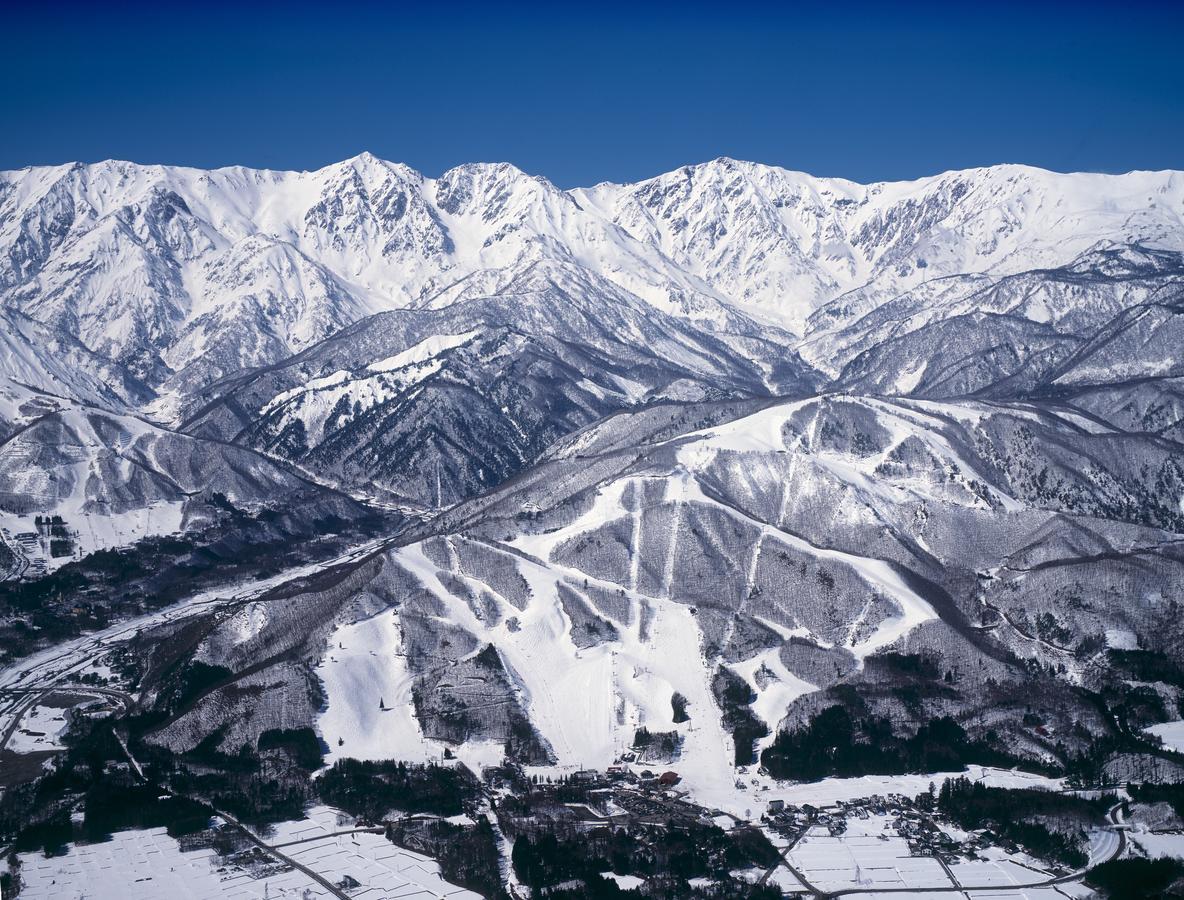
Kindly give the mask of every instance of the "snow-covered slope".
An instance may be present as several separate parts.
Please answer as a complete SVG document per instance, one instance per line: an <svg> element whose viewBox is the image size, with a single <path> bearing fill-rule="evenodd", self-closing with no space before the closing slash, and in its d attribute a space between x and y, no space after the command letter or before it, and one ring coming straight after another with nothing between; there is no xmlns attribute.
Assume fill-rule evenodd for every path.
<svg viewBox="0 0 1184 900"><path fill-rule="evenodd" d="M262 656L284 660L285 678L302 685L279 649L296 646L324 686L325 707L306 713L336 756L430 758L448 747L461 759L488 764L505 755L524 763L603 767L632 754L677 769L693 792L718 797L782 726L795 726L826 705L845 703L907 729L945 714L1037 757L1081 727L1101 728L1090 700L1072 691L1108 678L1105 661L1064 649L1062 636L1131 632L1147 647L1162 645L1184 565L1174 533L1184 525L1174 501L1184 489L1184 454L1156 439L1109 429L1066 410L1022 405L832 397L659 406L610 416L567 438L513 481L440 514L420 537L389 549L333 587L259 611L220 623L200 659L235 670ZM215 693L160 736L178 751L223 728L226 748L256 737L229 693ZM292 714L282 692L269 687L260 722ZM1120 602L1131 586L1152 579L1158 592L1156 602ZM641 729L671 736L672 752L637 746ZM1048 727L1044 736L1021 726L1022 712L1037 709ZM279 674L249 672L260 684L281 685Z"/></svg>
<svg viewBox="0 0 1184 900"><path fill-rule="evenodd" d="M1143 422L1167 435L1177 426L1169 380L1180 376L1174 339L1184 281L1184 177L1174 172L1066 176L1016 165L954 172L910 182L863 185L720 158L639 183L566 191L505 164L466 164L434 178L364 154L316 171L200 170L119 162L34 168L0 174L0 414L6 434L58 408L94 408L151 418L206 439L233 441L358 492L382 491L432 507L463 499L524 469L549 445L605 416L647 405L802 394L829 385L862 395L1060 399L1121 423ZM33 455L24 477L46 477Z"/></svg>
<svg viewBox="0 0 1184 900"><path fill-rule="evenodd" d="M124 363L150 383L188 390L235 370L278 361L368 313L498 293L542 259L581 267L664 310L715 329L739 309L804 332L813 309L855 290L825 326L865 314L903 291L949 276L989 275L995 278L1068 265L1087 251L1136 245L1174 252L1184 251L1184 178L1173 172L1066 176L1015 165L948 173L912 182L861 185L725 159L686 168L634 185L605 185L567 192L505 164L465 164L434 179L365 154L314 172L277 172L232 168L209 171L118 162L24 169L0 174L0 302L77 337L87 348Z"/></svg>
<svg viewBox="0 0 1184 900"><path fill-rule="evenodd" d="M249 513L302 506L304 514L359 515L360 509L345 497L311 483L284 467L246 448L199 439L164 429L137 417L73 403L58 402L53 408L39 407L37 415L0 441L0 524L5 545L19 545L18 536L36 534L41 547L28 546L36 560L50 568L96 550L128 546L144 538L201 529L218 517L218 503ZM59 553L51 545L50 538L61 538ZM56 517L56 530L47 526Z"/></svg>
<svg viewBox="0 0 1184 900"><path fill-rule="evenodd" d="M472 274L482 271L487 294L541 258L578 263L667 308L718 318L719 299L653 249L634 241L623 230L580 208L571 195L507 165L468 165L431 180L403 166L363 156L313 172L270 172L235 168L209 171L116 162L30 169L0 174L0 301L44 322L65 329L95 351L134 365L138 374L158 384L191 365L202 365L215 377L241 367L275 362L368 312L425 303ZM169 382L189 387L196 378L191 372Z"/></svg>
<svg viewBox="0 0 1184 900"><path fill-rule="evenodd" d="M1063 352L1113 327L1124 318L1147 305L1171 305L1184 296L1184 254L1138 246L1091 250L1063 266L1028 270L1012 275L955 275L929 281L868 308L868 289L852 292L819 309L810 319L808 336L798 348L814 365L854 387L904 393L945 391L944 396L958 396L1000 382L1009 397L1030 390L1060 362ZM997 350L1015 360L1011 366L1003 364L976 385L939 384L950 379L941 365L930 361L926 373L916 369L915 381L878 380L874 386L859 381L873 362L903 373L915 371L914 360L897 358L901 352L919 351L923 356L957 352L968 366L983 361L985 351ZM984 317L1009 334L989 338L979 326ZM1030 370L1028 379L1012 378L1022 366ZM1124 378L1120 368L1114 368L1109 377ZM1051 344L1059 344L1062 350L1048 353Z"/></svg>
<svg viewBox="0 0 1184 900"><path fill-rule="evenodd" d="M132 409L151 398L152 392L120 366L92 352L68 335L43 325L15 311L0 308L0 437L6 436L12 429L51 409L77 402L117 411Z"/></svg>
<svg viewBox="0 0 1184 900"><path fill-rule="evenodd" d="M446 306L386 312L364 320L283 363L213 385L183 426L190 433L235 441L289 460L356 490L384 489L428 506L446 505L495 485L530 462L553 441L612 412L649 403L806 392L815 385L805 365L738 312L732 325L747 326L746 332L702 331L684 318L663 313L605 279L573 264L537 263L492 296L459 296Z"/></svg>
<svg viewBox="0 0 1184 900"><path fill-rule="evenodd" d="M390 618L407 690L425 735L458 743L504 736L487 720L462 737L444 727L442 709L482 701L464 676L433 680L440 656L502 667L543 748L559 764L606 766L632 750L636 729L679 734L678 768L696 789L714 789L734 778L734 763L767 746L779 725L852 688L862 691L884 675L880 655L916 653L973 674L955 690L924 702L931 712L983 703L982 681L1024 678L1011 652L1031 653L1021 635L976 632L981 603L1077 617L1072 630L1084 633L1104 620L1146 635L1153 626L1140 610L1092 606L1070 612L1039 594L1049 583L988 585L982 599L962 588L967 577L1012 558L1017 570L1059 555L1086 522L1097 546L1119 559L1135 544L1169 539L1154 529L1129 528L1118 520L1143 504L1143 472L1179 480L1180 454L1158 450L1153 442L1105 432L1081 432L1079 451L1061 449L1057 416L1031 409L834 398L779 403L682 436L614 449L604 435L587 435L503 491L452 511L438 525L444 535L390 552L400 599ZM728 687L742 683L755 727L739 727ZM378 703L372 692L344 691L327 698L349 709ZM1110 567L1078 560L1077 585ZM1103 477L1115 486L1108 499L1090 492ZM610 420L591 429L621 433L624 421ZM905 714L892 694L882 700L895 716ZM1160 512L1177 528L1183 523L1168 504ZM676 718L676 694L683 699L690 720Z"/></svg>
<svg viewBox="0 0 1184 900"><path fill-rule="evenodd" d="M201 556L219 573L271 572L271 547L318 552L318 537L392 531L325 568L134 636L121 658L134 673L142 740L207 767L251 755L281 736L316 729L333 759L388 758L599 768L621 761L675 768L698 798L725 798L756 761L793 776L791 732L838 705L863 744L915 736L930 761L927 737L958 725L991 760L1068 766L1184 708L1179 610L1184 602L1184 177L1175 172L1067 176L1011 165L867 186L723 159L642 182L565 191L507 165L467 164L435 178L365 155L314 172L208 171L110 162L0 173L0 566L20 578L89 550L181 530L190 540L152 542L176 549L181 580ZM82 595L100 611L125 572L117 566ZM384 520L328 485L401 509ZM127 587L132 606L156 590L149 570ZM57 593L48 609L73 617L76 598ZM25 608L0 610L24 642ZM11 592L45 599L42 582Z"/></svg>
<svg viewBox="0 0 1184 900"><path fill-rule="evenodd" d="M720 159L631 185L604 185L573 193L643 241L659 248L721 294L802 332L812 310L841 294L860 288L865 298L862 313L919 283L952 275L990 273L997 276L1065 265L1089 249L1137 244L1176 251L1184 250L1184 177L1176 172L1138 172L1120 176L1084 174L1063 175L1023 166L1002 166L953 172L909 182L861 185L839 179L825 179L752 163Z"/></svg>

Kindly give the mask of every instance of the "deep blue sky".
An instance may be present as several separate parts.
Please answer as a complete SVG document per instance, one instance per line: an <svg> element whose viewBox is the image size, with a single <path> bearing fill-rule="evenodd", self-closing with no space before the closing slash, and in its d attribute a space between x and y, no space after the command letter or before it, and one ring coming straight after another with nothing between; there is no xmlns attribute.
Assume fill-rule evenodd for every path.
<svg viewBox="0 0 1184 900"><path fill-rule="evenodd" d="M1004 162L1023 162L1059 170L1125 171L1134 168L1184 168L1184 4L1130 2L948 8L938 5L632 5L472 6L444 3L435 11L395 5L233 5L208 2L190 7L40 4L40 9L6 12L0 34L0 168L110 157L201 166L242 165L311 169L367 150L434 175L459 162L507 160L564 186L637 179L723 155L863 181L914 177L947 169Z"/></svg>

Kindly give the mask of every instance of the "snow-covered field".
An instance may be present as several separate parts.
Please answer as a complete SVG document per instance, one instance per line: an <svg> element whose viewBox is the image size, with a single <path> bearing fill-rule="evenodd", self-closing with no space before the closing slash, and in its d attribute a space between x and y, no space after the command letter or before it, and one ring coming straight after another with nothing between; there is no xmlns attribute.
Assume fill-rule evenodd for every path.
<svg viewBox="0 0 1184 900"><path fill-rule="evenodd" d="M38 751L63 749L62 739L67 728L66 715L69 709L44 705L36 705L25 713L7 745L7 749L17 753L26 753Z"/></svg>
<svg viewBox="0 0 1184 900"><path fill-rule="evenodd" d="M1184 834L1172 833L1154 833L1149 831L1133 830L1128 833L1128 839L1136 849L1149 858L1172 857L1184 860Z"/></svg>
<svg viewBox="0 0 1184 900"><path fill-rule="evenodd" d="M966 900L966 896L971 896L976 900L1063 900L1067 897L1072 898L1085 898L1095 896L1094 892L1078 884L1070 883L1053 887L1010 889L1002 887L997 890L977 890L969 895L960 890L926 892L915 896L921 897L925 900ZM851 900L893 900L912 895L900 892L878 892L873 890L843 895Z"/></svg>
<svg viewBox="0 0 1184 900"><path fill-rule="evenodd" d="M995 847L985 851L983 860L954 862L945 867L937 858L911 855L907 842L892 830L889 816L872 816L865 820L848 818L848 832L833 837L822 827L811 828L787 856L789 863L816 887L827 891L866 888L854 897L899 897L909 890L924 891L927 898L963 898L962 888L986 887L987 891L975 890L974 897L990 897L999 900L1052 900L1056 898L1090 896L1090 891L1078 884L1069 883L1053 887L1019 888L1015 886L1042 882L1055 876L1032 859L1023 855L1012 857ZM933 888L951 888L948 893Z"/></svg>
<svg viewBox="0 0 1184 900"><path fill-rule="evenodd" d="M259 414L266 415L281 410L285 422L298 422L314 444L324 439L326 422L338 409L338 415L343 402L353 411L345 414L347 420L387 401L439 371L444 362L438 356L475 338L479 332L473 331L457 335L434 335L388 358L372 363L362 372L353 374L340 370L279 393L264 405Z"/></svg>
<svg viewBox="0 0 1184 900"><path fill-rule="evenodd" d="M331 896L327 890L294 867L269 874L255 873L227 863L208 849L185 852L164 828L116 833L108 843L71 846L67 854L47 859L39 854L20 854L22 898L56 900L254 900L260 898L296 898L306 900ZM304 820L280 824L267 839L269 844L281 847L281 852L337 885L348 875L362 886L351 890L351 896L368 900L397 897L401 900L480 900L479 895L442 880L438 865L429 857L394 846L381 835L365 832L338 834L352 827L349 821L327 807L316 807Z"/></svg>
<svg viewBox="0 0 1184 900"><path fill-rule="evenodd" d="M939 788L945 780L964 776L975 782L994 787L1058 790L1063 787L1063 780L1020 771L972 765L959 772L880 776L876 775L853 778L828 778L813 782L793 785L758 776L745 777L745 780L756 780L759 786L753 796L759 795L763 800L782 799L788 804L801 805L808 803L819 806L865 797L895 793L911 797L926 791L931 783Z"/></svg>
<svg viewBox="0 0 1184 900"><path fill-rule="evenodd" d="M279 824L266 839L267 843L336 884L348 875L364 887L350 891L352 896L365 899L391 897L421 900L446 897L452 900L480 900L479 895L451 884L441 877L438 864L429 857L394 845L381 835L368 832L337 833L351 828L351 820L328 807L321 806L311 809L304 820Z"/></svg>
<svg viewBox="0 0 1184 900"><path fill-rule="evenodd" d="M704 806L720 809L748 819L759 817L771 800L780 799L786 803L800 806L808 803L820 807L859 798L896 793L911 797L927 791L931 783L938 787L947 779L966 776L971 780L995 787L1061 789L1061 780L1024 772L972 765L960 772L886 776L866 776L855 778L829 778L810 783L790 784L751 772L739 775L722 790L705 790L695 783L688 784L689 799Z"/></svg>
<svg viewBox="0 0 1184 900"><path fill-rule="evenodd" d="M67 563L100 549L127 546L146 537L181 532L183 516L183 503L160 501L116 513L106 514L85 508L85 500L71 498L56 507L53 514L63 515L72 543L72 550L68 555L54 557L48 551L48 537L25 545L17 544L29 560L42 563L47 571L52 571ZM0 514L0 527L11 536L37 534L36 515ZM14 538L7 541L11 546L17 543Z"/></svg>
<svg viewBox="0 0 1184 900"><path fill-rule="evenodd" d="M817 887L828 891L855 888L931 888L948 886L952 883L937 860L931 857L915 857L911 855L907 842L890 829L890 819L886 816L873 816L866 820L850 820L848 833L833 837L822 827L811 828L788 855L790 863Z"/></svg>
<svg viewBox="0 0 1184 900"><path fill-rule="evenodd" d="M1158 737L1162 740L1165 747L1179 751L1184 752L1184 720L1177 720L1151 726L1145 729L1146 732Z"/></svg>
<svg viewBox="0 0 1184 900"><path fill-rule="evenodd" d="M396 613L392 610L337 629L327 652L317 669L329 702L316 724L330 750L324 758L327 766L343 758L370 760L396 759L411 762L442 761L445 744L425 737L414 713L411 691L411 678L401 654L401 637ZM500 764L505 753L501 743L473 741L452 749L458 760L475 771Z"/></svg>
<svg viewBox="0 0 1184 900"><path fill-rule="evenodd" d="M398 650L402 640L394 610L339 628L334 634L330 649L316 670L330 701L318 721L318 727L329 747L326 763L331 764L340 758L375 759L397 759L418 762L441 758L442 748L425 739L413 711L410 676Z"/></svg>
<svg viewBox="0 0 1184 900"><path fill-rule="evenodd" d="M1018 856L1009 856L999 848L988 848L981 853L987 859L973 861L963 860L950 864L950 871L960 884L970 886L988 886L1004 888L1020 884L1029 884L1045 880L1054 876L1032 859L1022 854Z"/></svg>
<svg viewBox="0 0 1184 900"><path fill-rule="evenodd" d="M254 892L243 889L244 876L240 873L218 872L210 849L183 854L178 844L163 828L116 833L108 843L71 847L65 855L49 858L33 853L19 854L22 896L30 899L77 900L92 898L100 900L155 900L162 897L181 898L233 897L248 898L264 896L263 884ZM299 897L302 889L312 884L306 877L276 878L270 889L275 897Z"/></svg>
<svg viewBox="0 0 1184 900"><path fill-rule="evenodd" d="M164 828L116 833L108 843L71 846L67 854L47 859L39 854L20 854L20 869L23 886L21 896L30 900L126 900L194 900L276 898L318 898L331 896L319 885L295 869L257 880L239 867L222 866L212 850L182 851L177 841Z"/></svg>

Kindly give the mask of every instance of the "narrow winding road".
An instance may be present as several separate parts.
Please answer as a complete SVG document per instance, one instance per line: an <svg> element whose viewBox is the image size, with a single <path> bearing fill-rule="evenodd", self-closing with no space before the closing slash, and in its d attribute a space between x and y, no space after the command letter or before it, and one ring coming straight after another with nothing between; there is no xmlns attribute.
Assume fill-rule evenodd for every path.
<svg viewBox="0 0 1184 900"><path fill-rule="evenodd" d="M68 680L70 675L78 672L141 629L211 609L232 609L259 597L281 582L310 575L340 564L356 561L377 550L387 539L377 539L355 548L333 560L298 567L249 585L240 585L233 593L216 590L206 591L168 608L111 626L101 631L82 636L31 656L0 672L0 750L5 749L26 713L48 695L57 692L108 697L123 705L126 712L135 702L129 693L112 688L91 686ZM339 900L352 900L349 895L316 872L269 844L230 814L213 806L202 798L177 793L165 785L150 781L124 741L116 731L116 736L134 770L146 781L167 794L193 802L226 821L250 842L277 860L299 871Z"/></svg>

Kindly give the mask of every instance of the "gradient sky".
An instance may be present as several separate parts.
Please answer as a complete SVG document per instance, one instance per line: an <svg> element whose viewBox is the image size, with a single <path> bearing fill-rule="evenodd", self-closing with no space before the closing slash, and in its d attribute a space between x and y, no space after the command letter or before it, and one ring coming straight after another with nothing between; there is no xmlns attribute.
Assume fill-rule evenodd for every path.
<svg viewBox="0 0 1184 900"><path fill-rule="evenodd" d="M1184 168L1184 3L941 6L913 4L532 5L222 4L215 1L191 6L51 3L4 14L0 33L0 169L112 157L149 163L314 168L367 150L435 175L460 162L506 160L564 186L632 180L723 155L861 181L909 178L955 168L1016 161L1063 171Z"/></svg>

